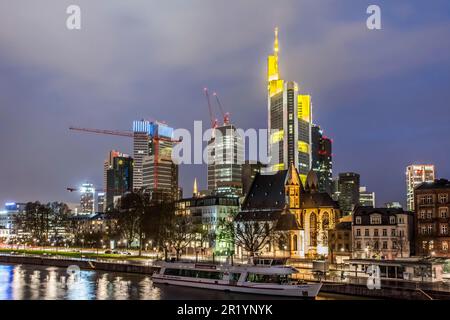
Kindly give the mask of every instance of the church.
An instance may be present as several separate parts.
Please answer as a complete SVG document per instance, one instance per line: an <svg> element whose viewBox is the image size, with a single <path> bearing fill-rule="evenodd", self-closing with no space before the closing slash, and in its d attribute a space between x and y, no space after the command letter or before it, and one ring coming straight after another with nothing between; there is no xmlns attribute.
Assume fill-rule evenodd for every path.
<svg viewBox="0 0 450 320"><path fill-rule="evenodd" d="M328 255L328 231L334 229L337 221L341 215L338 205L327 193L318 191L318 179L316 173L311 170L308 174L304 185L302 182L298 171L292 163L287 170L282 170L272 174L257 174L243 202L241 210L235 219L235 223L243 223L251 221L268 222L273 228L273 233L278 235L282 234L285 240L280 242L279 237L274 237L258 254L262 256L268 256L298 258L315 258ZM243 254L243 248L237 248L237 253Z"/></svg>

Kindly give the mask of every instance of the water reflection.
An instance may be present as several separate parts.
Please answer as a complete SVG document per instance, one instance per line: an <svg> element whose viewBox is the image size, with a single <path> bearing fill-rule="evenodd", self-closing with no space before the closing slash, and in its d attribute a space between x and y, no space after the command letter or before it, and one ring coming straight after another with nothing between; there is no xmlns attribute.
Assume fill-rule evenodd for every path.
<svg viewBox="0 0 450 320"><path fill-rule="evenodd" d="M247 295L200 289L186 288L174 286L154 286L148 275L110 273L100 271L82 270L77 273L67 273L65 268L24 265L10 265L0 264L0 300L113 300L151 300L170 299L174 300L205 299L219 300L224 299L236 300L245 299L256 299L260 300L273 299L275 297ZM318 299L336 299L339 297L328 297L323 295Z"/></svg>

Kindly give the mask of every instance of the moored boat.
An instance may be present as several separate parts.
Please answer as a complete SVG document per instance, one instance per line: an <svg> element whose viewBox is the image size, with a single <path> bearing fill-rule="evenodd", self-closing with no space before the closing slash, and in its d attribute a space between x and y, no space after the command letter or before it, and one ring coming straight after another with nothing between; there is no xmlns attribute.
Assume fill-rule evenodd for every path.
<svg viewBox="0 0 450 320"><path fill-rule="evenodd" d="M172 262L162 262L158 263L160 270L152 275L152 281L156 284L165 284L224 291L244 293L306 298L315 298L318 294L322 285L321 283L308 283L292 279L292 275L299 272L294 267L278 264L276 260L268 259L264 259L255 264L243 265L220 265L200 263Z"/></svg>

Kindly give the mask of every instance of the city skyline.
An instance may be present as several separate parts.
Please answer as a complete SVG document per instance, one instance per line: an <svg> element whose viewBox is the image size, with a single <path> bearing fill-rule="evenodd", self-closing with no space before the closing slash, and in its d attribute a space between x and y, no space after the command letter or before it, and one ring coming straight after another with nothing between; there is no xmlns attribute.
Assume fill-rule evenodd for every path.
<svg viewBox="0 0 450 320"><path fill-rule="evenodd" d="M292 2L290 6L298 8L299 22L287 8L269 8L257 18L253 26L224 28L234 9L241 9L236 19L241 20L253 9L250 4L233 5L225 8L221 2L211 5L223 9L217 22L218 26L209 30L205 25L215 20L208 17L195 26L193 45L180 41L185 33L181 28L155 28L149 22L165 26L164 17L182 17L180 24L194 18L175 10L177 5L162 4L157 22L143 10L136 11L131 6L115 4L102 14L100 6L80 1L80 6L87 16L78 35L64 29L64 5L44 7L50 19L26 21L33 15L33 3L18 20L20 6L0 4L1 30L16 29L19 35L11 39L9 33L0 33L0 41L6 44L6 50L0 54L0 67L2 71L0 142L6 151L2 159L10 169L1 173L0 202L36 200L78 202L80 195L67 193L66 187L80 185L88 180L97 186L102 185L104 155L113 148L132 155L132 143L127 138L80 135L68 132L71 125L130 131L132 120L143 118L163 119L174 128L190 128L195 120L209 121L202 90L205 85L218 91L236 126L243 128L266 128L267 122L265 60L272 47L274 26L280 27L280 43L281 71L285 78L298 80L301 90L313 96L313 122L320 124L326 135L333 139L333 165L334 177L340 172L352 171L361 174L361 183L377 194L377 202L399 201L406 204L405 167L414 163L431 163L436 166L437 178L450 176L446 157L450 142L442 138L450 133L446 120L450 115L446 106L449 96L446 86L449 79L450 59L446 54L450 48L450 40L444 35L449 26L448 4L439 0L428 9L404 1L393 4L381 0L383 12L383 30L371 32L365 28L365 4L343 5L339 9L331 5ZM201 190L206 189L206 165L183 165L180 169L180 179L185 195L190 195L195 176ZM89 49L106 33L110 35L104 40L105 49ZM100 61L101 51L109 49L107 60ZM87 15L91 9L98 14L95 21ZM55 54L51 60L43 54L49 50ZM202 16L202 12L190 11L192 17ZM180 55L169 52L187 49ZM37 29L30 28L30 22L36 23ZM45 47L44 51L39 45L39 40Z"/></svg>

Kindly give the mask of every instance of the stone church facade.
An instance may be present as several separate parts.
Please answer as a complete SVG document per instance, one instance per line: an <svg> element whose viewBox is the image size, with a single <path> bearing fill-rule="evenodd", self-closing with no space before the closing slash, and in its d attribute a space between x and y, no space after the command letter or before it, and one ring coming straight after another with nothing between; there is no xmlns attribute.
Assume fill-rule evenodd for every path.
<svg viewBox="0 0 450 320"><path fill-rule="evenodd" d="M328 233L335 228L336 223L341 214L337 203L332 199L328 193L318 191L318 180L314 171L310 171L304 185L301 180L297 170L292 164L288 170L279 171L274 174L257 174L243 203L242 208L236 218L236 223L242 223L246 221L252 221L267 222L274 226L274 235L278 235L259 254L263 256L280 256L292 258L314 258L328 255ZM281 234L284 241L279 241Z"/></svg>

